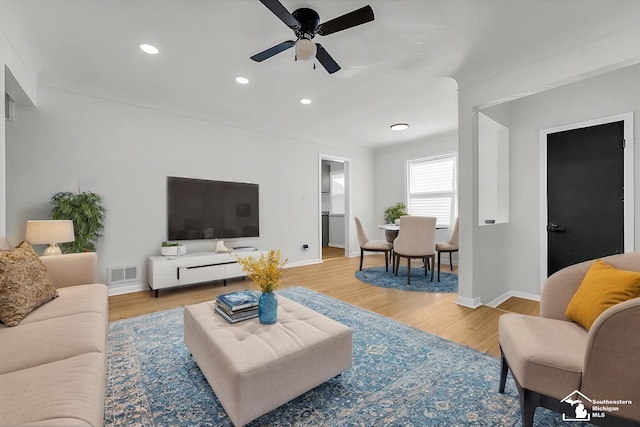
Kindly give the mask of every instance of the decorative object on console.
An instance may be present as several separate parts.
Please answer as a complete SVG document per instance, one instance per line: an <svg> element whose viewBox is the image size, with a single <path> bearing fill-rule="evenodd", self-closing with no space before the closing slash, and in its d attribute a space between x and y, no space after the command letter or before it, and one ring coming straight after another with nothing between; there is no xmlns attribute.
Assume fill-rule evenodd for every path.
<svg viewBox="0 0 640 427"><path fill-rule="evenodd" d="M276 322L277 318L277 298L274 292L279 286L283 271L283 268L287 261L286 259L281 262L281 254L279 250L269 250L266 255L262 253L257 260L252 256L242 258L238 257L238 262L248 277L260 286L262 293L259 302L259 318L261 323L266 324L272 324Z"/></svg>
<svg viewBox="0 0 640 427"><path fill-rule="evenodd" d="M51 217L55 220L72 220L74 225L75 239L70 243L63 244L62 248L65 252L76 253L88 251L91 252L96 252L96 244L104 227L104 222L105 210L102 197L96 193L88 192L75 193L67 192L59 192L53 196L51 200L52 208Z"/></svg>
<svg viewBox="0 0 640 427"><path fill-rule="evenodd" d="M224 245L224 241L222 240L221 240L217 242L215 252L218 253L229 253L232 251Z"/></svg>
<svg viewBox="0 0 640 427"><path fill-rule="evenodd" d="M402 216L407 214L407 209L405 203L400 202L395 205L386 209L384 213L384 219L386 224L392 224Z"/></svg>
<svg viewBox="0 0 640 427"><path fill-rule="evenodd" d="M162 256L182 256L186 254L186 246L180 244L176 242L166 242L166 241L162 243L161 252Z"/></svg>
<svg viewBox="0 0 640 427"><path fill-rule="evenodd" d="M57 243L74 242L74 226L72 220L29 220L26 225L25 240L32 244L48 244L48 247L44 250L43 256L54 255L59 255L63 253Z"/></svg>

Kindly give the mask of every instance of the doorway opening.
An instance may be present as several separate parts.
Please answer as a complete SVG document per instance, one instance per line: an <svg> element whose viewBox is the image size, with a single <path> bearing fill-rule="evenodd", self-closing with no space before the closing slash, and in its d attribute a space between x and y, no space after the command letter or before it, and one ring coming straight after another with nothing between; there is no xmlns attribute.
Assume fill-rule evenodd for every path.
<svg viewBox="0 0 640 427"><path fill-rule="evenodd" d="M318 222L319 226L319 252L323 261L330 259L347 257L349 253L349 222L350 214L349 191L350 187L349 172L350 160L345 158L321 154L319 158L319 188L319 203L320 209Z"/></svg>
<svg viewBox="0 0 640 427"><path fill-rule="evenodd" d="M633 112L621 114L540 131L540 274L541 284L551 274L564 266L586 260L617 253L634 251L634 178L633 155L634 143ZM612 241L611 246L604 245L608 240Z"/></svg>

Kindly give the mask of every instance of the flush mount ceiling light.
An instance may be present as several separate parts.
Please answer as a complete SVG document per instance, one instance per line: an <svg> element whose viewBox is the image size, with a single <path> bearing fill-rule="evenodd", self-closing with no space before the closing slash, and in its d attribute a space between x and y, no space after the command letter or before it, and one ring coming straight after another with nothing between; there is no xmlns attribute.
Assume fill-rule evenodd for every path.
<svg viewBox="0 0 640 427"><path fill-rule="evenodd" d="M304 98L300 100L300 103L306 105L310 104L312 101L310 99Z"/></svg>
<svg viewBox="0 0 640 427"><path fill-rule="evenodd" d="M390 129L393 131L403 131L408 129L409 127L410 126L406 123L397 123L392 125L391 124Z"/></svg>
<svg viewBox="0 0 640 427"><path fill-rule="evenodd" d="M235 81L240 84L245 85L249 83L249 80L245 77L240 76L235 78Z"/></svg>
<svg viewBox="0 0 640 427"><path fill-rule="evenodd" d="M154 46L149 44L141 44L140 47L141 50L146 53L153 55L158 54L159 50Z"/></svg>

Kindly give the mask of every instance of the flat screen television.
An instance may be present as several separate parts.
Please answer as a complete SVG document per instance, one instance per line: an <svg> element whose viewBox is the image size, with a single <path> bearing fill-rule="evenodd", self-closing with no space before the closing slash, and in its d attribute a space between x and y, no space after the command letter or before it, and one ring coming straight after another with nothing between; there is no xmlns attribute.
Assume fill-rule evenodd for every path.
<svg viewBox="0 0 640 427"><path fill-rule="evenodd" d="M174 177L167 177L167 210L168 240L188 240L259 237L259 184Z"/></svg>

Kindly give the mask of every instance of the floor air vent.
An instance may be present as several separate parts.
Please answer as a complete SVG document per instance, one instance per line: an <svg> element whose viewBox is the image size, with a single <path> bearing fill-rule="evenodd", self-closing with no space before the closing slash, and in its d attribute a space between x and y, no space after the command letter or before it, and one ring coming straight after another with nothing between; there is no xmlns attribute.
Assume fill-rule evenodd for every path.
<svg viewBox="0 0 640 427"><path fill-rule="evenodd" d="M138 281L138 266L128 266L124 267L108 268L108 284L114 284Z"/></svg>

